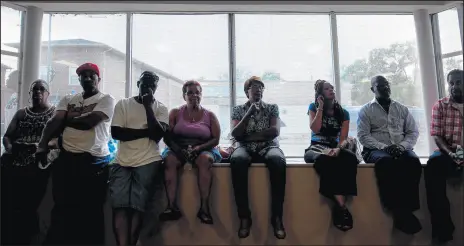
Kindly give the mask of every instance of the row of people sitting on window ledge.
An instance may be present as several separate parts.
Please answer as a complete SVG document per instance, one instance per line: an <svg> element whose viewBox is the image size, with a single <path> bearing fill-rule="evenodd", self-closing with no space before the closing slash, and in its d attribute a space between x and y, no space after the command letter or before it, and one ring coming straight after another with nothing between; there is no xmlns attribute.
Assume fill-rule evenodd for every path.
<svg viewBox="0 0 464 246"><path fill-rule="evenodd" d="M212 164L224 158L217 147L220 136L220 125L215 114L201 106L202 88L197 81L187 81L181 89L186 104L170 111L154 97L160 79L155 73L147 71L142 73L137 83L140 95L115 102L113 96L99 92L100 73L97 64L85 63L76 70L84 92L63 98L56 108L48 103L49 87L45 81L39 80L32 83L29 94L33 105L17 111L3 139L6 152L2 157L2 244L28 244L37 229L37 209L45 193L48 177L52 174L54 205L51 216L51 223L44 244L104 244L105 235L103 209L108 186L113 210L113 226L118 245L136 245L141 230L143 214L154 191L155 174L163 164L168 206L160 216L162 221L177 220L183 215L176 203L178 169L186 163L193 163L198 170L201 203L197 216L204 224L213 224L209 203L212 175ZM421 223L412 213L419 208L419 185L422 169L419 159L413 150L419 134L416 124L407 107L390 98L390 84L385 77L377 76L371 80L374 99L362 107L359 113L358 138L363 147L361 158L356 155L358 140L348 137L350 115L336 100L333 86L328 81L318 80L315 84L315 102L310 104L308 112L312 134L309 148L305 150L304 160L308 163L313 163L320 178L319 192L333 202L332 217L334 226L344 232L353 228L353 219L345 203L347 196L357 196L356 176L358 164L362 157L366 163L375 163L375 170L381 202L392 214L395 228L409 234L414 234L421 230ZM265 84L259 77L252 77L244 83L244 92L249 99L247 103L234 107L232 117L233 128L231 134L238 144L229 157L235 201L240 222L238 237L245 238L250 234L252 223L248 195L248 168L252 162L264 162L269 170L272 195L271 223L276 238L283 239L287 236L282 219L286 180L286 160L277 140L279 133L279 110L278 105L262 102ZM452 240L454 228L450 214L450 206L446 194L446 179L450 173L458 172L463 164L462 150L458 146L463 146L463 70L452 70L447 77L450 95L438 101L433 108L431 131L438 147L429 160L425 170L428 208L430 212L434 239L444 242ZM107 144L111 137L119 141L115 162L110 165L110 152ZM163 138L168 147L161 152L157 144ZM61 140L59 145L54 141L59 135Z"/></svg>

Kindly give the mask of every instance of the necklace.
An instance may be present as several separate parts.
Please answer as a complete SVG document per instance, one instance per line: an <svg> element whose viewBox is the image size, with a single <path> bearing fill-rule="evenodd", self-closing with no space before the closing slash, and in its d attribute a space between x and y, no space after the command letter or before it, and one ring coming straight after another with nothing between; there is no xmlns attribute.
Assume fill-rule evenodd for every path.
<svg viewBox="0 0 464 246"><path fill-rule="evenodd" d="M191 113L187 108L187 112L190 119L191 117L191 121L192 123L197 121L195 120L194 115L192 117L192 112L195 110L193 109ZM198 111L202 110L201 109L201 108L199 105Z"/></svg>

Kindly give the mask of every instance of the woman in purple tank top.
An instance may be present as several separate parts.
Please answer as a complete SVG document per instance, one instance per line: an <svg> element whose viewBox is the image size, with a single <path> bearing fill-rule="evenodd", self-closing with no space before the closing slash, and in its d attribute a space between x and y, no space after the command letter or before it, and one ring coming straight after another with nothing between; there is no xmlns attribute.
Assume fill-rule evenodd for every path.
<svg viewBox="0 0 464 246"><path fill-rule="evenodd" d="M220 137L220 127L218 119L213 112L207 110L200 106L202 94L202 86L196 81L187 81L182 88L183 96L186 104L178 108L172 109L169 115L170 132L164 140L168 147L161 153L165 163L165 183L168 200L168 206L160 216L160 220L164 221L173 220L178 220L182 215L176 203L178 168L188 162L192 164L198 168L199 188L201 199L201 205L197 215L201 222L207 224L213 224L213 220L209 208L209 197L212 179L212 175L211 168L213 163L221 161L221 156L217 147Z"/></svg>

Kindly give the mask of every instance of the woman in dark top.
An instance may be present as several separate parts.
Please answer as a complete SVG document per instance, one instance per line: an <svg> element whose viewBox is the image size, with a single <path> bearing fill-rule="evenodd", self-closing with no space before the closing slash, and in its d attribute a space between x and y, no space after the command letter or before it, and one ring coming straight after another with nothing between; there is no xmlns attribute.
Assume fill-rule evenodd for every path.
<svg viewBox="0 0 464 246"><path fill-rule="evenodd" d="M310 128L312 132L310 147L305 150L304 158L306 163L314 163L314 166L320 178L320 185L319 192L324 196L330 199L334 204L332 211L332 219L334 226L343 231L350 230L353 226L353 220L351 215L345 205L346 197L357 195L356 175L357 171L358 159L356 155L356 139L348 138L349 124L349 113L344 109L340 105L335 99L334 87L329 83L323 80L317 80L315 84L315 94L316 101L309 105L308 113L310 116Z"/></svg>
<svg viewBox="0 0 464 246"><path fill-rule="evenodd" d="M49 93L49 88L47 83L42 80L37 80L32 83L29 93L32 100L32 105L23 109L18 110L10 123L3 139L3 143L5 148L5 153L2 157L1 166L1 197L2 201L1 212L1 225L2 245L23 245L30 244L33 236L38 232L38 219L37 210L45 193L49 175L49 171L42 166L37 165L34 155L44 127L55 111L55 107L50 105L47 100ZM49 155L49 160L58 154L53 150ZM56 147L54 144L50 143L51 146Z"/></svg>

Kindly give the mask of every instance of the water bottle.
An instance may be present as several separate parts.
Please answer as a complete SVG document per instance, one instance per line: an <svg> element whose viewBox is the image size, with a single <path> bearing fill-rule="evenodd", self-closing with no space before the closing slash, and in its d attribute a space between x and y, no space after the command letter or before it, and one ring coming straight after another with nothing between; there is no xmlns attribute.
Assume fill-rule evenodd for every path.
<svg viewBox="0 0 464 246"><path fill-rule="evenodd" d="M187 151L188 152L187 161L184 166L184 170L189 171L193 170L192 169L192 165L190 161L191 161L191 154L193 150L193 147L190 145L189 144Z"/></svg>
<svg viewBox="0 0 464 246"><path fill-rule="evenodd" d="M456 151L456 158L459 160L463 160L464 158L464 149L459 145L458 144ZM458 166L457 169L458 171L462 171L463 169L462 165L460 166Z"/></svg>

